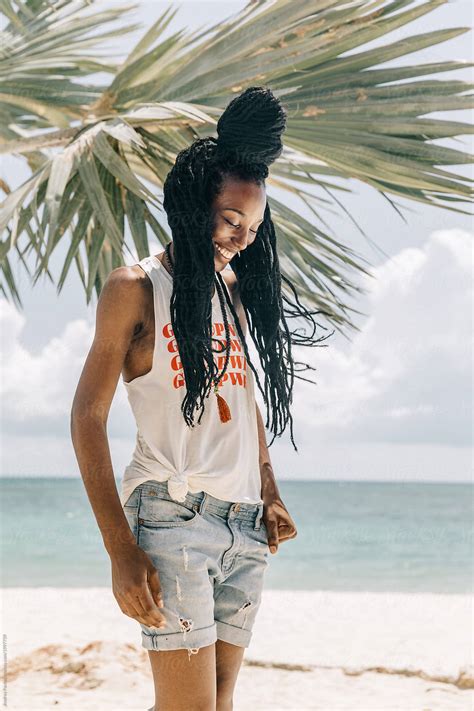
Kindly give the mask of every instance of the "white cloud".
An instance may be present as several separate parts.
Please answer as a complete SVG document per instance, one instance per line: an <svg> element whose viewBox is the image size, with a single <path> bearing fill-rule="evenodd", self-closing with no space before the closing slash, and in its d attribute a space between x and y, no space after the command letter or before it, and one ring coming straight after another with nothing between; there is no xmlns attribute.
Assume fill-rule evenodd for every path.
<svg viewBox="0 0 474 711"><path fill-rule="evenodd" d="M473 235L459 229L434 231L423 247L405 249L373 270L374 279L363 285L370 292L365 310L370 315L362 329L353 339L347 353L337 346L337 333L326 341L327 347L313 349L311 363L316 369L317 386L297 387L298 428L306 429L309 421L313 435L324 440L363 442L437 443L461 446L470 444L471 434L472 373ZM307 352L300 348L298 358L305 359Z"/></svg>
<svg viewBox="0 0 474 711"><path fill-rule="evenodd" d="M17 311L14 306L5 300L0 300L0 328L3 335L2 340L1 386L3 431L22 431L30 434L53 433L63 429L64 418L69 413L74 392L88 347L92 341L94 328L83 320L75 321L67 324L62 334L53 338L37 353L32 353L21 343L21 333L25 325L25 316Z"/></svg>

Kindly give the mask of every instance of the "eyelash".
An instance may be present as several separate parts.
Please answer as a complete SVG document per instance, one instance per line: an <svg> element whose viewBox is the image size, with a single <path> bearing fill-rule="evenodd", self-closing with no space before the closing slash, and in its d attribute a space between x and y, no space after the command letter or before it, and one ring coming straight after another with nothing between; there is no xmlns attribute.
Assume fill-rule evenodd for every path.
<svg viewBox="0 0 474 711"><path fill-rule="evenodd" d="M237 228L241 226L239 225L235 225L225 218L223 219L230 225L235 228ZM250 230L253 234L257 234L257 229L256 231Z"/></svg>

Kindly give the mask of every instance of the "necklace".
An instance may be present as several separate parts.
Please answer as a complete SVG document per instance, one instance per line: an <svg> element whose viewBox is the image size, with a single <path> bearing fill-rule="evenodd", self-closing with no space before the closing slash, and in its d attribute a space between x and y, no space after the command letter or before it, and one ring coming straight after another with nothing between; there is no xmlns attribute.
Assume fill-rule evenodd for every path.
<svg viewBox="0 0 474 711"><path fill-rule="evenodd" d="M225 374L229 360L230 346L230 332L226 309L225 298L219 281L216 277L215 285L218 295L224 320L226 343L226 358L223 369L217 378L213 380L214 384L213 391L216 396L219 416L222 423L224 423L232 419L228 404L218 391L218 384ZM174 277L174 266L171 258L170 249L171 242L167 242L165 249L165 255L172 277Z"/></svg>

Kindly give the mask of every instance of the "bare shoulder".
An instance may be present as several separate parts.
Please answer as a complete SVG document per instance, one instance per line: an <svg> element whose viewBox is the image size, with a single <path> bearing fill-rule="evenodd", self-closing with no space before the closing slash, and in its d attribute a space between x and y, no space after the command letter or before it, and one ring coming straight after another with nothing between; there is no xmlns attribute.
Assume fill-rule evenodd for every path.
<svg viewBox="0 0 474 711"><path fill-rule="evenodd" d="M101 291L97 307L98 317L113 318L117 324L124 323L126 328L140 316L146 303L147 290L149 289L147 276L139 266L133 265L131 266L121 266L114 269L108 274Z"/></svg>
<svg viewBox="0 0 474 711"><path fill-rule="evenodd" d="M135 266L122 266L112 270L107 276L100 293L97 306L94 338L84 365L75 395L72 408L73 412L86 413L106 422L109 410L132 340L139 329L146 300L144 296L145 290L140 285L141 278Z"/></svg>
<svg viewBox="0 0 474 711"><path fill-rule="evenodd" d="M115 286L122 284L123 286L138 283L147 275L145 273L136 263L135 265L127 266L126 265L118 267L110 271L104 284L111 284Z"/></svg>
<svg viewBox="0 0 474 711"><path fill-rule="evenodd" d="M112 291L117 295L123 294L129 295L135 291L138 293L142 293L144 285L148 284L149 280L147 274L137 265L128 266L124 265L113 269L108 275L102 289L101 294L105 290Z"/></svg>

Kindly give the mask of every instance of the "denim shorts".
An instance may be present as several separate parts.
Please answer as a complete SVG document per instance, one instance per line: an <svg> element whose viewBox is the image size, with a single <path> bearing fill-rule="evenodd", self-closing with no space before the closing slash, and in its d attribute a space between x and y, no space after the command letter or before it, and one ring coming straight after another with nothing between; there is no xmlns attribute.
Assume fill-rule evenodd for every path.
<svg viewBox="0 0 474 711"><path fill-rule="evenodd" d="M203 646L209 645L220 639L238 646L249 647L252 629L260 603L265 571L268 565L269 550L266 527L262 519L263 504L224 501L202 491L194 494L188 491L184 502L178 502L169 495L166 482L147 480L135 488L123 507L127 520L139 547L146 552L159 574L164 607L159 609L167 621L163 629L146 626L140 622L143 648L151 650L165 650L188 649L188 654L195 653Z"/></svg>

